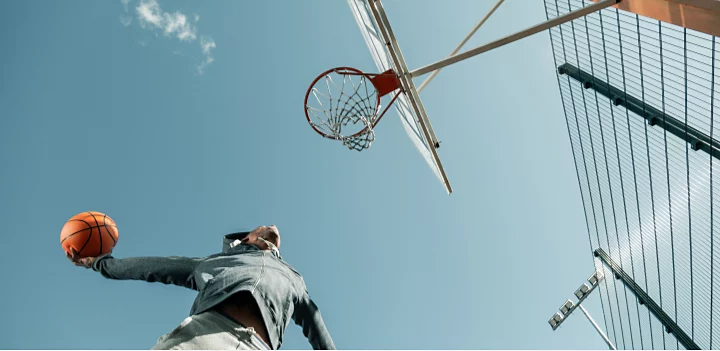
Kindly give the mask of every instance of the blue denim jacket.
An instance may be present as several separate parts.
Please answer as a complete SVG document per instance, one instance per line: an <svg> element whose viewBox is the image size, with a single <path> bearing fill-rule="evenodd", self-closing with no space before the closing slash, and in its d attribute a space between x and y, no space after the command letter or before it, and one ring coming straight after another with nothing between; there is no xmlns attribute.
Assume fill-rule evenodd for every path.
<svg viewBox="0 0 720 351"><path fill-rule="evenodd" d="M314 349L336 349L334 344L321 316L319 309L309 296L305 283L300 274L282 259L279 254L268 250L262 250L250 245L238 245L231 248L231 243L246 236L247 232L229 234L224 237L222 253L200 258L180 257L140 257L116 259L109 255L99 257L94 263L92 268L107 278L141 280L177 285L199 291L189 315L199 314L212 308L237 292L248 291L253 295L262 314L273 349L278 349L282 343L282 336L291 318L298 324Z"/></svg>

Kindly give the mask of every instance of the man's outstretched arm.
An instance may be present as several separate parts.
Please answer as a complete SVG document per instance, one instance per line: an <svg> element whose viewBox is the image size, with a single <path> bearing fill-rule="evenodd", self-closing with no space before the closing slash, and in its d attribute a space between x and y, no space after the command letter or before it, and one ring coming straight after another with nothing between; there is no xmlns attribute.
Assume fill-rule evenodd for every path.
<svg viewBox="0 0 720 351"><path fill-rule="evenodd" d="M161 282L165 284L172 284L197 290L197 286L193 274L197 266L202 260L202 258L193 258L176 256L170 257L134 257L130 258L116 259L110 255L105 255L92 260L91 265L92 269L99 272L105 277L110 279L125 280L143 280L149 282Z"/></svg>
<svg viewBox="0 0 720 351"><path fill-rule="evenodd" d="M325 325L318 307L312 300L306 292L302 298L297 302L294 309L293 318L296 324L302 328L303 333L315 350L336 350L335 345Z"/></svg>

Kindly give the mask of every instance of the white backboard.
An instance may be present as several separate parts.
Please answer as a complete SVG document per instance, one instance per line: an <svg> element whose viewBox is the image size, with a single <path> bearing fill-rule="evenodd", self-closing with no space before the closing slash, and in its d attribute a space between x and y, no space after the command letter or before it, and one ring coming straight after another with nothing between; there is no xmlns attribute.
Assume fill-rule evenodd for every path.
<svg viewBox="0 0 720 351"><path fill-rule="evenodd" d="M430 124L411 78L406 75L409 72L385 15L381 2L377 0L348 0L349 5L356 20L378 70L377 73L392 69L400 75L405 93L401 94L394 104L407 134L435 174L442 183L447 192L451 194L452 190L434 146L437 140Z"/></svg>

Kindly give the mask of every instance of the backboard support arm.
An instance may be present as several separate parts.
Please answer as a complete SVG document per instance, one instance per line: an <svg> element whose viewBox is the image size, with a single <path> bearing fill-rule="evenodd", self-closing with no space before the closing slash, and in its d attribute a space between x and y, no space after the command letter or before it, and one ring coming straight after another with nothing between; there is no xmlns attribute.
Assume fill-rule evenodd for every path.
<svg viewBox="0 0 720 351"><path fill-rule="evenodd" d="M408 74L412 79L472 57L497 48L516 41L538 33L562 24L615 5L623 0L602 0L593 4L555 18L489 43L439 61L412 71Z"/></svg>
<svg viewBox="0 0 720 351"><path fill-rule="evenodd" d="M505 0L498 0L497 2L489 11L476 25L457 47L447 56L451 57L457 54L459 51L467 42L479 29L499 7ZM434 78L440 71L442 69L438 69L433 71L431 75L416 89L419 94Z"/></svg>
<svg viewBox="0 0 720 351"><path fill-rule="evenodd" d="M439 146L439 142L435 136L423 106L417 103L419 97L409 73L403 57L399 50L396 50L397 46L394 34L390 26L380 0L370 0L369 2L371 11L379 27L379 30L386 45L391 47L390 53L394 65L399 71L399 77L402 87L406 94L411 95L410 104L422 127L422 131L423 135L429 144L428 148L438 169L444 186L448 194L452 193L452 189L436 150Z"/></svg>

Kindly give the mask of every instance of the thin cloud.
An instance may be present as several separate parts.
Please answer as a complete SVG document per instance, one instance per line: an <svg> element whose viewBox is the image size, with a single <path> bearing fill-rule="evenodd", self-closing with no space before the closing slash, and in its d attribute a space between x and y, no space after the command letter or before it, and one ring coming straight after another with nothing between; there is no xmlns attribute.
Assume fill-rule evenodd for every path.
<svg viewBox="0 0 720 351"><path fill-rule="evenodd" d="M160 7L157 0L142 0L136 9L139 22L143 28L150 28L162 30L166 36L175 35L180 41L194 41L197 37L196 28L189 23L186 16L179 12L172 13L164 12Z"/></svg>
<svg viewBox="0 0 720 351"><path fill-rule="evenodd" d="M120 19L121 24L125 27L126 27L130 26L132 22L132 18L130 16L126 15L121 15L119 19ZM124 12L127 13L128 11L129 4L130 0L120 0L122 5L123 5Z"/></svg>
<svg viewBox="0 0 720 351"><path fill-rule="evenodd" d="M158 32L162 33L165 37L173 37L183 42L192 42L198 39L198 35L197 24L200 18L199 14L193 14L189 17L178 11L172 12L167 12L163 10L157 0L141 0L135 8L138 22L141 28L148 29L155 32L158 37ZM200 36L200 46L203 56L202 60L197 67L198 74L202 75L207 67L215 60L212 51L217 47L215 42L210 36ZM120 21L126 28L132 24L132 18L124 15L120 17ZM126 13L129 11L129 5L131 0L120 0ZM139 42L141 46L147 46L148 40ZM179 51L176 50L172 52L176 55Z"/></svg>
<svg viewBox="0 0 720 351"><path fill-rule="evenodd" d="M211 51L213 49L216 47L216 43L214 41L211 37L201 37L200 42L201 47L204 57L203 62L197 67L198 71L198 74L202 75L204 73L204 69L210 64L214 61Z"/></svg>
<svg viewBox="0 0 720 351"><path fill-rule="evenodd" d="M120 19L120 21L123 26L126 27L130 26L132 23L132 18L128 16L122 16L121 14Z"/></svg>
<svg viewBox="0 0 720 351"><path fill-rule="evenodd" d="M216 45L213 39L209 37L205 37L201 38L201 47L204 55L209 56L210 56L211 52L210 51L216 47Z"/></svg>

